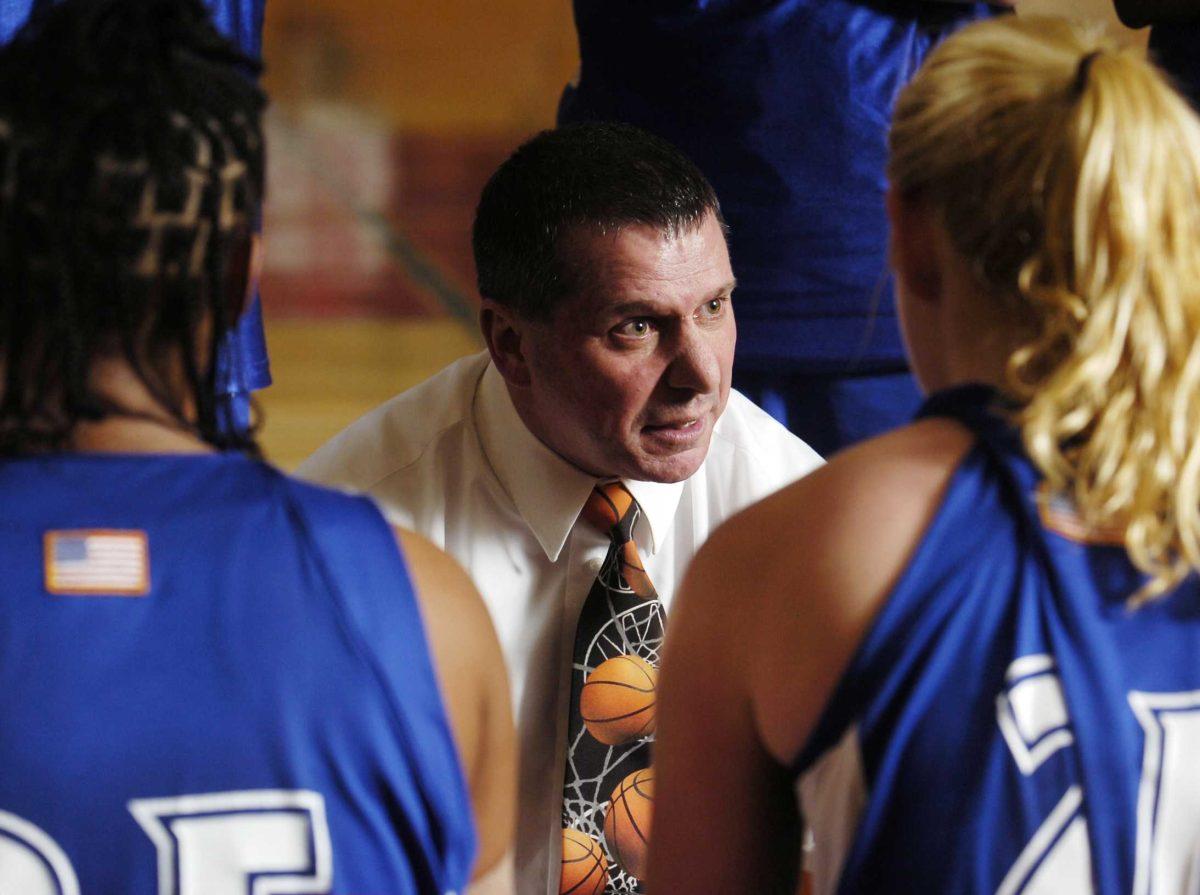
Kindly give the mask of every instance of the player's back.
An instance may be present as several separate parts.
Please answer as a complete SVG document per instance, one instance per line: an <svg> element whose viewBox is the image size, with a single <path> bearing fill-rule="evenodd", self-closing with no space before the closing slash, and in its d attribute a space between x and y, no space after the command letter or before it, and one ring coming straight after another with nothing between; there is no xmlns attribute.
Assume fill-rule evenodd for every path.
<svg viewBox="0 0 1200 895"><path fill-rule="evenodd" d="M370 503L294 482L268 467L235 455L140 456L91 454L22 458L0 462L0 764L0 891L28 893L213 893L277 892L443 893L465 885L474 846L466 792L434 677L415 598L390 529Z"/></svg>
<svg viewBox="0 0 1200 895"><path fill-rule="evenodd" d="M795 767L802 808L814 832L816 891L1028 892L1193 893L1200 874L1200 591L1193 576L1168 597L1131 611L1128 601L1143 583L1113 533L1086 532L1068 503L1048 493L1023 451L1017 431L987 409L994 396L982 388L965 388L934 397L925 413L959 419L980 439L954 475L940 508L838 686Z"/></svg>

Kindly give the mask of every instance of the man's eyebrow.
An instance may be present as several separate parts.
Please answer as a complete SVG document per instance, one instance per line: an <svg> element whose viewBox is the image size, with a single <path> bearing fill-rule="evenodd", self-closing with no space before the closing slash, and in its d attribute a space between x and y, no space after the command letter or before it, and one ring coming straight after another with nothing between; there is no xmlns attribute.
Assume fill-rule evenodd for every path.
<svg viewBox="0 0 1200 895"><path fill-rule="evenodd" d="M661 316L664 310L663 306L651 300L639 299L633 299L610 307L604 310L605 315L620 316L637 315L646 316ZM714 289L699 302L702 303L710 300L729 296L737 286L737 281L734 279L723 285Z"/></svg>

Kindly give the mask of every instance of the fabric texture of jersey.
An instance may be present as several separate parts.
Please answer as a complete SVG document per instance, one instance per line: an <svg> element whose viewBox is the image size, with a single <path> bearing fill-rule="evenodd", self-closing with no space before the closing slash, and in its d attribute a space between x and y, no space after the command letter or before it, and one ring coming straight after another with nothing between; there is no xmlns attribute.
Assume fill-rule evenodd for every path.
<svg viewBox="0 0 1200 895"><path fill-rule="evenodd" d="M1126 601L1143 581L1119 546L1082 542L1069 503L1045 493L1038 474L1021 449L1018 433L990 410L995 396L984 388L970 387L933 396L922 413L958 419L979 437L954 475L939 511L839 684L795 766L800 802L816 843L810 858L817 892L1064 893L1179 893L1195 891L1200 817L1200 592L1194 576L1168 597L1132 612Z"/></svg>
<svg viewBox="0 0 1200 895"><path fill-rule="evenodd" d="M886 139L894 97L936 42L961 22L989 14L987 4L953 4L912 0L573 0L581 57L580 80L563 93L559 121L620 120L651 130L670 140L699 165L714 185L730 228L731 259L737 276L738 362L742 368L831 370L905 367L886 262L887 226L884 208Z"/></svg>
<svg viewBox="0 0 1200 895"><path fill-rule="evenodd" d="M13 874L39 857L60 878L41 877L19 890L30 895L72 890L60 884L68 871L77 878L79 895L249 891L250 879L266 874L279 877L279 891L439 895L464 890L475 850L469 803L407 572L388 525L370 502L292 481L269 467L235 455L185 456L68 455L0 461L0 745L0 867ZM83 555L50 555L51 538L117 532L145 533L150 583L145 596L51 594L46 586L52 570ZM91 561L97 575L105 570L100 555Z"/></svg>

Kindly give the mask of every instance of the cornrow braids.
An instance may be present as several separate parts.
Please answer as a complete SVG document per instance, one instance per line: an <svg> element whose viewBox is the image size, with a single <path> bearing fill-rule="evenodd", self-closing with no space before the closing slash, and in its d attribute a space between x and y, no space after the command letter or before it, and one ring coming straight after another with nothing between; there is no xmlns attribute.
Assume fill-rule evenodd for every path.
<svg viewBox="0 0 1200 895"><path fill-rule="evenodd" d="M89 373L99 358L121 356L178 425L217 447L259 453L251 432L222 433L216 419L216 348L234 322L248 276L250 241L262 191L264 157L259 120L265 100L252 78L259 66L217 32L201 0L68 0L41 4L0 57L0 455L63 449L79 422L132 413L93 391Z"/></svg>

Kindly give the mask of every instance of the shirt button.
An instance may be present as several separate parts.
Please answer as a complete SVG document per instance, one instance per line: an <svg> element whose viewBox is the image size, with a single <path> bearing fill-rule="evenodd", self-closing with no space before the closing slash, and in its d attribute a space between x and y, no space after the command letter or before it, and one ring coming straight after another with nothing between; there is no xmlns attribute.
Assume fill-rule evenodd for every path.
<svg viewBox="0 0 1200 895"><path fill-rule="evenodd" d="M584 564L584 569L590 574L594 575L599 573L602 565L602 560L598 559L589 559Z"/></svg>

